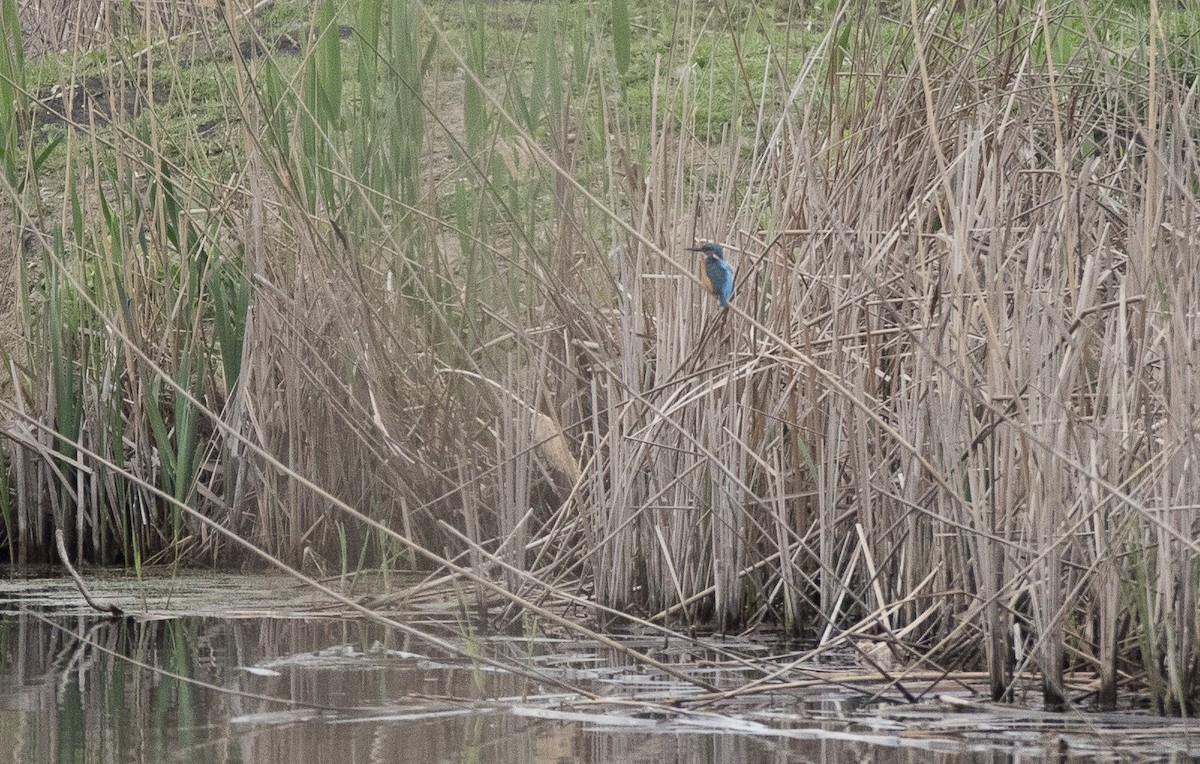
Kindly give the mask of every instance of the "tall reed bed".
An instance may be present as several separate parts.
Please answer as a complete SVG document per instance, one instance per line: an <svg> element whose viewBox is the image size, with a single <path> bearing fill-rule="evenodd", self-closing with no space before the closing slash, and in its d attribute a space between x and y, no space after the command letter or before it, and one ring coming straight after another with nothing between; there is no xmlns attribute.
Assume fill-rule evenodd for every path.
<svg viewBox="0 0 1200 764"><path fill-rule="evenodd" d="M52 525L72 530L76 552L99 562L234 559L213 528L228 528L268 553L324 571L437 564L474 572L482 603L505 599L518 610L583 591L602 613L676 625L778 625L827 647L872 637L912 668L986 666L997 699L1034 671L1051 708L1075 699L1063 672L1095 672L1091 695L1111 707L1123 686L1144 690L1158 711L1192 715L1200 706L1196 427L1197 267L1197 20L1185 12L1065 3L954 7L839 5L809 25L794 8L706 9L482 5L437 9L397 0L342 7L323 1L299 33L271 38L256 15L233 8L167 43L113 53L101 75L81 75L82 55L60 69L60 97L31 91L10 30L1 85L19 102L20 137L4 145L22 344L10 350L4 531L11 560L45 557ZM738 279L732 308L723 312L700 286L690 245L705 238L726 242ZM225 111L202 125L181 117L215 103ZM107 105L86 99L92 76L107 82ZM202 61L225 61L202 83L186 74Z"/></svg>

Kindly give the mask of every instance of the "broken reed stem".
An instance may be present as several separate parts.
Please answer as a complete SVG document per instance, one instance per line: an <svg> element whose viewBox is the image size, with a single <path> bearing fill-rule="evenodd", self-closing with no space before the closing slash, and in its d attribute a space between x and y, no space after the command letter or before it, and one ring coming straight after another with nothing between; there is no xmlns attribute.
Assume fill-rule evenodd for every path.
<svg viewBox="0 0 1200 764"><path fill-rule="evenodd" d="M92 597L81 576L75 569L69 559L65 544L65 535L61 529L55 529L54 535L59 558L61 562L75 582L77 588L88 605L94 610L116 617L125 615L123 610L114 604L99 602Z"/></svg>

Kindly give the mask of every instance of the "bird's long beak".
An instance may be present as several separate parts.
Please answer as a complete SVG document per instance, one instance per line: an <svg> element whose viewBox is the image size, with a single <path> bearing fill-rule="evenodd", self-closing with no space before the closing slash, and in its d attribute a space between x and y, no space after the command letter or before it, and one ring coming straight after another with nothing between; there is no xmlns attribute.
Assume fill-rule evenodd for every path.
<svg viewBox="0 0 1200 764"><path fill-rule="evenodd" d="M687 250L689 251L693 251L698 252L703 251L703 247L688 247Z"/></svg>

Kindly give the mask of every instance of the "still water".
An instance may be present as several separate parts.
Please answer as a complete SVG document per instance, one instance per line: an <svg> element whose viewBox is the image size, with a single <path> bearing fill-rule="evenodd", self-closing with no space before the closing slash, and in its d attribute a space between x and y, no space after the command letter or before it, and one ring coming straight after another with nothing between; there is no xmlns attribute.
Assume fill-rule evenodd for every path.
<svg viewBox="0 0 1200 764"><path fill-rule="evenodd" d="M889 712L863 706L850 689L827 688L736 707L675 709L651 703L595 703L534 679L445 653L371 623L334 616L293 583L276 577L185 574L155 578L110 577L94 593L117 602L135 616L101 620L80 607L70 583L61 579L0 579L0 762L336 762L345 764L463 762L627 762L637 764L712 762L937 762L1191 760L1200 753L1200 730L1130 714L1132 728L1117 732L1094 722L1073 725L1038 723L1036 714L1007 725L987 716L949 713L933 703ZM584 685L600 695L630 699L674 696L689 691L675 680L626 665L607 648L585 642L478 636L467 640L472 649L518 661L540 674ZM685 650L662 649L660 658L692 663L709 659L691 645ZM452 619L442 622L442 637L464 632ZM421 621L435 631L438 620L427 612Z"/></svg>

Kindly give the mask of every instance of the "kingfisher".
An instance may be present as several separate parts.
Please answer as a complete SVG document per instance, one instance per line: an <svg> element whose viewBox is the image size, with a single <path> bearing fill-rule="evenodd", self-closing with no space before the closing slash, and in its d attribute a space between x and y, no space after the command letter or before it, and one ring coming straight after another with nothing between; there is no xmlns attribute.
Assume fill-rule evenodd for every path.
<svg viewBox="0 0 1200 764"><path fill-rule="evenodd" d="M728 307L728 301L732 294L734 279L732 270L725 260L723 247L719 243L711 242L699 247L688 247L688 251L703 252L706 256L703 270L701 274L702 280L708 283L713 293L719 300L722 307Z"/></svg>

